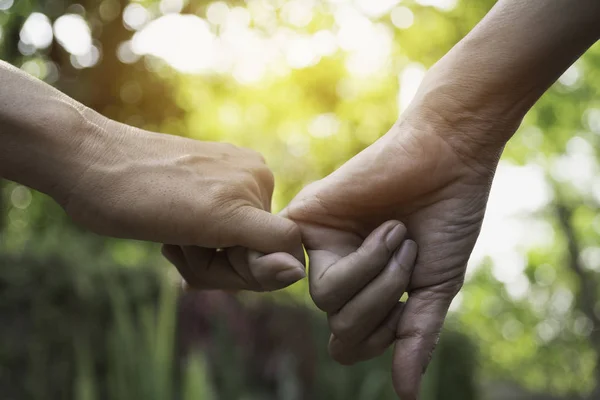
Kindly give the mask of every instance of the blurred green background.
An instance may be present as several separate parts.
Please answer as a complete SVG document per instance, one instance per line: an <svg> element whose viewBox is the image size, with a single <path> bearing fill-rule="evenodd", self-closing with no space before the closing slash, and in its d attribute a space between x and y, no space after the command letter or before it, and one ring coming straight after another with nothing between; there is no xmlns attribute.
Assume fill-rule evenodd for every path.
<svg viewBox="0 0 600 400"><path fill-rule="evenodd" d="M305 185L326 175L387 131L410 101L427 69L459 40L492 8L493 0L260 0L234 1L168 0L0 0L0 57L43 80L108 117L146 129L206 140L228 141L261 151L276 174L275 210L280 209ZM0 203L0 398L5 399L353 399L394 399L390 376L390 355L352 367L337 366L326 356L327 330L324 316L311 305L305 281L275 294L235 296L218 292L176 295L176 276L153 244L99 237L74 226L51 200L18 184L2 181ZM471 260L465 286L454 302L438 349L428 370L422 395L424 399L600 399L600 216L600 165L596 149L600 143L600 46L596 45L568 70L531 111L506 150L495 181L481 238Z"/></svg>

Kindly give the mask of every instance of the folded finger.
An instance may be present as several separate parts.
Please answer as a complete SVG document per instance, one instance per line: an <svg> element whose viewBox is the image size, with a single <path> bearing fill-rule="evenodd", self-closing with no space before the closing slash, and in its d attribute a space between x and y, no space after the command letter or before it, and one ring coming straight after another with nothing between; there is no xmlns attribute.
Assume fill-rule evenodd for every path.
<svg viewBox="0 0 600 400"><path fill-rule="evenodd" d="M366 238L361 246L355 251L329 265L321 259L327 254L323 251L309 251L310 266L309 275L311 295L317 307L329 313L336 312L383 270L394 252L406 237L406 228L399 221L388 221L376 229Z"/></svg>
<svg viewBox="0 0 600 400"><path fill-rule="evenodd" d="M351 346L346 344L338 339L335 335L331 335L328 349L331 357L342 365L351 365L355 363L371 359L380 355L393 344L396 337L396 328L404 307L404 303L398 302L394 308L375 332L362 342L357 345Z"/></svg>
<svg viewBox="0 0 600 400"><path fill-rule="evenodd" d="M390 259L383 271L337 312L328 316L330 328L333 334L341 341L349 345L355 345L363 341L380 326L390 312L395 307L407 288L410 280L417 254L417 244L411 240L406 240Z"/></svg>
<svg viewBox="0 0 600 400"><path fill-rule="evenodd" d="M169 262L175 266L184 281L193 280L194 278L193 273L190 268L180 246L176 245L166 244L161 247L161 253Z"/></svg>
<svg viewBox="0 0 600 400"><path fill-rule="evenodd" d="M275 253L266 255L240 247L229 248L222 251L194 246L180 246L166 245L162 248L166 258L174 264L190 288L195 289L250 290L256 291L277 290L287 286L306 276L304 269L304 265L293 256L287 253Z"/></svg>
<svg viewBox="0 0 600 400"><path fill-rule="evenodd" d="M236 271L228 257L227 251L218 251L215 249L204 248L196 246L183 246L180 248L186 261L178 265L175 265L190 288L201 290L219 289L226 290L255 290L257 287L256 282L248 281Z"/></svg>

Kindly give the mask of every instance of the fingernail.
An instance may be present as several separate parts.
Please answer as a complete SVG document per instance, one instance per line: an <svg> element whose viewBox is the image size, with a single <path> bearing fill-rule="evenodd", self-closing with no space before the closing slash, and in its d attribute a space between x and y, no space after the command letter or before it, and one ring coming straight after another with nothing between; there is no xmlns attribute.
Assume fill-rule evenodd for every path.
<svg viewBox="0 0 600 400"><path fill-rule="evenodd" d="M291 268L293 269L288 269L280 272L275 275L275 279L280 282L288 285L298 281L306 277L306 274L304 270L299 268Z"/></svg>
<svg viewBox="0 0 600 400"><path fill-rule="evenodd" d="M411 240L406 240L402 245L400 249L397 254L397 260L400 265L412 269L414 262L415 264L417 253L417 246L415 242Z"/></svg>
<svg viewBox="0 0 600 400"><path fill-rule="evenodd" d="M398 224L387 234L385 239L386 245L390 251L394 251L400 244L404 238L406 230L403 224Z"/></svg>

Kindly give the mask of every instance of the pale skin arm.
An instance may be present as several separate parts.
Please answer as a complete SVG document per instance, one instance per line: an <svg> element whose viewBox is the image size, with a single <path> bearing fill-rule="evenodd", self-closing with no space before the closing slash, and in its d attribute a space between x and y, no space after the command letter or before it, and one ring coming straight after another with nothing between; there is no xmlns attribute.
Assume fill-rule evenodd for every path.
<svg viewBox="0 0 600 400"><path fill-rule="evenodd" d="M89 124L93 124L90 118L94 113L51 87L4 62L0 62L0 85L2 92L0 99L0 176L23 184L59 199L69 192L70 183L76 180L75 173L85 168L85 162L75 157L84 140L95 140L90 137L100 135L91 129L89 135L77 134Z"/></svg>
<svg viewBox="0 0 600 400"><path fill-rule="evenodd" d="M256 152L224 143L204 142L137 129L108 119L47 85L4 62L0 62L0 177L29 186L54 198L76 222L97 233L117 237L189 246L203 246L205 268L219 268L221 278L211 282L211 288L229 287L233 284L242 289L269 290L281 288L304 277L304 256L298 227L291 221L270 213L273 177L263 158ZM216 252L216 248L229 248L228 252Z"/></svg>

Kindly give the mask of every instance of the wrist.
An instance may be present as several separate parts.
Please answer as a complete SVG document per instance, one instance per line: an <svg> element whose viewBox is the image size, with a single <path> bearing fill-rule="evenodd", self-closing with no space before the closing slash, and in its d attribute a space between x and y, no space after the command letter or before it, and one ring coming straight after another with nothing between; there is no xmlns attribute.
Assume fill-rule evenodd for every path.
<svg viewBox="0 0 600 400"><path fill-rule="evenodd" d="M432 69L427 74L413 102L401 119L402 123L407 123L412 127L423 130L447 143L457 155L466 163L477 169L483 168L487 170L495 169L497 163L507 141L514 135L522 120L522 114L504 112L501 106L492 102L488 103L477 98L476 94L465 93L470 89L456 78Z"/></svg>
<svg viewBox="0 0 600 400"><path fill-rule="evenodd" d="M16 102L2 108L0 118L2 128L0 137L2 146L1 150L0 175L5 178L25 185L54 197L61 189L68 179L61 179L61 175L74 173L73 165L76 143L82 132L84 124L82 116L73 104L60 97L51 96L41 93L36 99L30 100L30 104Z"/></svg>
<svg viewBox="0 0 600 400"><path fill-rule="evenodd" d="M64 206L74 190L80 183L90 166L96 163L100 156L110 152L111 137L119 133L105 129L110 121L92 110L78 103L61 99L52 99L46 103L40 116L30 128L32 132L28 136L34 138L34 146L25 148L38 159L33 165L31 170L23 183L50 196L60 204Z"/></svg>

